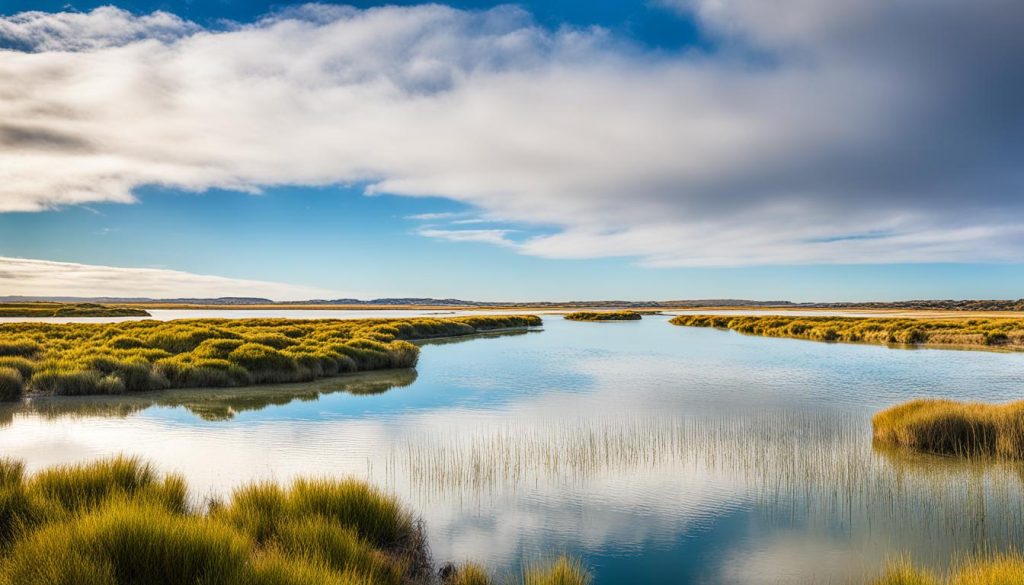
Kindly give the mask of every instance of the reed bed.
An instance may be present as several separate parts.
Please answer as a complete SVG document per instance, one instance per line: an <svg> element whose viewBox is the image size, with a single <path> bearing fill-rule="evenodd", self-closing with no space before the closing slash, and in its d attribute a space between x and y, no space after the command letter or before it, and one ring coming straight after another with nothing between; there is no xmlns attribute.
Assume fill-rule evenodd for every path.
<svg viewBox="0 0 1024 585"><path fill-rule="evenodd" d="M998 405L931 399L919 399L889 408L876 414L872 420L874 440L882 444L919 450L937 454L968 457L979 456L1021 460L1024 456L1024 401Z"/></svg>
<svg viewBox="0 0 1024 585"><path fill-rule="evenodd" d="M0 391L7 400L16 399L21 393L51 395L78 395L117 394L173 388L234 387L271 383L301 382L353 372L415 366L420 349L409 341L470 335L481 332L541 325L540 317L528 315L507 316L477 316L436 319L318 320L261 319L208 319L169 321L141 321L107 324L12 323L0 325Z"/></svg>
<svg viewBox="0 0 1024 585"><path fill-rule="evenodd" d="M398 500L358 480L298 479L286 487L269 481L238 487L228 499L197 507L190 504L185 480L178 475L162 475L138 459L119 457L82 465L55 467L29 476L20 462L0 459L0 582L4 585L176 585L189 582L207 585L412 585L433 583L435 574L420 523ZM585 585L589 577L576 562L561 559L545 568L530 570L523 585Z"/></svg>
<svg viewBox="0 0 1024 585"><path fill-rule="evenodd" d="M750 335L793 338L831 342L858 342L897 345L936 346L958 346L970 348L987 348L1024 349L1024 319L1001 318L983 319L880 318L757 316L680 315L670 320L672 325L727 329Z"/></svg>
<svg viewBox="0 0 1024 585"><path fill-rule="evenodd" d="M568 320L579 321L616 321L639 320L642 318L641 313L634 311L612 311L590 312L583 311L566 314L564 318Z"/></svg>
<svg viewBox="0 0 1024 585"><path fill-rule="evenodd" d="M0 317L146 317L151 315L146 310L135 308L88 303L22 302L20 303L0 303Z"/></svg>
<svg viewBox="0 0 1024 585"><path fill-rule="evenodd" d="M872 585L1024 585L1024 557L1019 553L1009 553L995 556L977 558L955 564L948 575L941 576L928 569L914 565L910 560L903 558L891 563L882 576L870 581Z"/></svg>
<svg viewBox="0 0 1024 585"><path fill-rule="evenodd" d="M617 478L639 478L647 474L722 478L734 491L722 502L752 502L766 515L785 514L788 521L797 516L826 529L840 523L847 530L865 531L889 539L892 547L923 534L942 534L926 545L942 551L971 549L984 542L1000 550L1024 545L1024 467L1013 462L984 462L880 450L872 446L864 417L844 414L779 413L723 417L610 418L603 420L557 420L549 424L485 426L473 429L462 428L443 434L412 434L388 456L389 485L409 484L404 489L422 506L451 499L455 493L471 509L514 492L550 489L560 491ZM716 507L704 504L685 513L698 523L716 515Z"/></svg>

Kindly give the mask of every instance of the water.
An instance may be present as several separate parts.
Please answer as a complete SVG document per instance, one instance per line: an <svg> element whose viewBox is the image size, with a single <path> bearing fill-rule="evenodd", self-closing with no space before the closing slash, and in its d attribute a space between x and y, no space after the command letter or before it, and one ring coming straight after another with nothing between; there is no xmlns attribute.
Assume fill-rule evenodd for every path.
<svg viewBox="0 0 1024 585"><path fill-rule="evenodd" d="M434 555L441 560L478 559L500 572L562 551L581 556L600 583L860 583L900 552L942 568L951 557L1017 546L1024 540L1023 467L1007 464L973 464L872 448L869 417L877 409L918 396L1001 401L1019 398L1024 384L1024 354L890 348L741 336L731 332L669 326L664 316L619 323L576 323L548 316L543 331L424 345L417 371L383 372L305 384L226 391L176 391L121 398L39 400L0 412L0 454L26 459L31 469L118 453L144 456L163 469L185 473L198 498L219 494L253 478L287 480L298 475L358 476L397 494L424 517Z"/></svg>

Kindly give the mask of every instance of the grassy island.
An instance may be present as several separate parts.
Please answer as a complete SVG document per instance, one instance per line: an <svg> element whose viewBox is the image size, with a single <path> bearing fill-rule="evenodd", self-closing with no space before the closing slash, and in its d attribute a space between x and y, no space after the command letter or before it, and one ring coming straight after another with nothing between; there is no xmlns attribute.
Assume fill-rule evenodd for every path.
<svg viewBox="0 0 1024 585"><path fill-rule="evenodd" d="M300 382L358 371L414 367L420 349L410 341L472 334L503 329L541 325L540 318L530 315L478 316L437 319L313 320L265 319L208 319L161 322L148 320L106 324L0 323L0 400L16 400L24 393L51 395L74 395L117 394L173 388L232 387L266 383Z"/></svg>
<svg viewBox="0 0 1024 585"><path fill-rule="evenodd" d="M1024 459L1024 401L1000 405L921 399L902 404L877 413L872 420L874 440L883 445L908 448L936 454L960 456L986 456L1009 459Z"/></svg>
<svg viewBox="0 0 1024 585"><path fill-rule="evenodd" d="M0 317L145 317L151 315L145 309L137 308L104 305L91 303L83 303L67 304L48 302L26 302L22 303L0 303Z"/></svg>
<svg viewBox="0 0 1024 585"><path fill-rule="evenodd" d="M642 317L639 312L631 311L609 311L605 312L575 312L565 315L565 319L576 321L615 321L640 320Z"/></svg>
<svg viewBox="0 0 1024 585"><path fill-rule="evenodd" d="M672 319L669 323L680 326L724 328L750 335L793 338L832 342L858 342L888 344L955 346L982 348L1024 349L1024 319L993 318L989 319L876 318L834 317L681 315Z"/></svg>
<svg viewBox="0 0 1024 585"><path fill-rule="evenodd" d="M29 476L20 462L0 459L0 585L175 585L187 583L209 585L408 585L436 583L421 523L397 500L358 480L300 479L286 486L266 481L237 488L229 499L200 506L191 505L185 480L179 475L162 475L137 459L115 458L84 465L51 468ZM551 565L526 572L522 581L528 585L585 585L589 577L578 565L564 558ZM445 568L446 583L488 585L491 577L475 564Z"/></svg>

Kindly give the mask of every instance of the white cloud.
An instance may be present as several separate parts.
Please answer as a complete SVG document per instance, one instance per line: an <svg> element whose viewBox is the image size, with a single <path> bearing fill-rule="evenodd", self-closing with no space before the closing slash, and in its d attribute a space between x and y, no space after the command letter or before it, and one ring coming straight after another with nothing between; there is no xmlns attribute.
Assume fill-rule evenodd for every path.
<svg viewBox="0 0 1024 585"><path fill-rule="evenodd" d="M315 298L336 298L336 294L320 289L253 280L236 279L155 268L127 268L5 257L0 257L0 294L18 296L144 297L165 298L240 296L269 298L273 300L305 300Z"/></svg>
<svg viewBox="0 0 1024 585"><path fill-rule="evenodd" d="M483 243L516 248L520 246L507 236L515 230L501 229L455 229L421 228L416 233L422 236L454 242L468 242Z"/></svg>
<svg viewBox="0 0 1024 585"><path fill-rule="evenodd" d="M33 210L99 201L133 202L133 189L149 183L199 191L216 188L256 191L267 185L369 182L369 193L444 197L470 205L491 220L547 227L547 235L524 238L517 251L554 258L629 256L653 266L849 262L1005 261L1024 254L1024 80L1018 56L1024 52L1024 6L1014 0L867 0L784 0L768 4L754 0L674 0L718 46L714 51L667 55L621 44L599 29L542 29L514 7L472 13L436 5L363 10L315 5L296 8L232 30L207 31L160 13L140 17L109 8L82 15L32 13L0 19L0 41L23 50L0 51L0 211ZM435 230L432 237L510 245L501 230Z"/></svg>
<svg viewBox="0 0 1024 585"><path fill-rule="evenodd" d="M200 30L199 26L167 12L158 11L148 15L134 16L129 12L105 5L87 13L70 12L50 13L35 11L21 13L0 19L0 40L16 49L32 51L77 51L119 46L139 41L150 40L169 42Z"/></svg>

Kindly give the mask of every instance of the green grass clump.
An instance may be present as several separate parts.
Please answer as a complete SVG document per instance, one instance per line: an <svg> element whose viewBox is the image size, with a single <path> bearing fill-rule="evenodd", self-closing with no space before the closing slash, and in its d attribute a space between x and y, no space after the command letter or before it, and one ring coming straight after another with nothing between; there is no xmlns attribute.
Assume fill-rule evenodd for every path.
<svg viewBox="0 0 1024 585"><path fill-rule="evenodd" d="M942 578L922 568L916 567L905 558L892 563L881 577L871 581L871 585L1024 585L1024 557L1018 554L1004 555L967 561L956 566L948 576Z"/></svg>
<svg viewBox="0 0 1024 585"><path fill-rule="evenodd" d="M1024 319L966 319L830 317L681 315L670 320L671 324L681 326L723 328L751 335L792 338L836 342L858 342L911 345L949 345L982 348L1024 349Z"/></svg>
<svg viewBox="0 0 1024 585"><path fill-rule="evenodd" d="M631 311L609 311L607 312L575 312L565 315L565 319L577 321L613 321L636 320L643 318L639 312Z"/></svg>
<svg viewBox="0 0 1024 585"><path fill-rule="evenodd" d="M10 367L0 366L0 402L5 401L15 401L21 398L24 388L24 382L22 374L20 370Z"/></svg>
<svg viewBox="0 0 1024 585"><path fill-rule="evenodd" d="M22 302L20 303L0 303L0 317L92 317L151 316L148 312L142 309L104 305L91 303L65 303L43 302Z"/></svg>
<svg viewBox="0 0 1024 585"><path fill-rule="evenodd" d="M239 488L230 500L198 510L188 504L185 482L176 475L162 475L139 460L121 457L83 465L52 468L29 476L21 463L0 459L0 585L166 585L192 583L207 585L354 584L395 585L429 582L432 574L421 526L398 501L360 482L349 480L299 480L286 487L269 482Z"/></svg>
<svg viewBox="0 0 1024 585"><path fill-rule="evenodd" d="M592 578L579 561L563 556L551 564L537 564L527 569L524 574L523 585L588 585Z"/></svg>
<svg viewBox="0 0 1024 585"><path fill-rule="evenodd" d="M1010 459L1024 459L1024 401L998 405L941 400L919 399L896 406L877 413L872 420L874 440L883 445L904 447L937 454L963 456L987 456Z"/></svg>
<svg viewBox="0 0 1024 585"><path fill-rule="evenodd" d="M416 366L420 349L408 341L467 335L481 332L541 325L539 317L515 315L511 316L479 316L436 319L315 320L261 319L206 319L163 322L141 321L105 324L0 323L0 372L5 372L4 387L15 387L9 367L18 371L24 392L53 395L75 395L118 394L174 388L235 387L266 383L300 382L352 372ZM0 393L0 400L14 400L13 393Z"/></svg>

